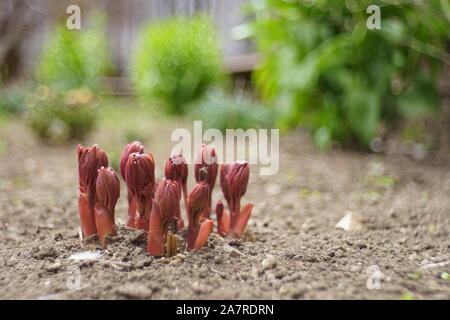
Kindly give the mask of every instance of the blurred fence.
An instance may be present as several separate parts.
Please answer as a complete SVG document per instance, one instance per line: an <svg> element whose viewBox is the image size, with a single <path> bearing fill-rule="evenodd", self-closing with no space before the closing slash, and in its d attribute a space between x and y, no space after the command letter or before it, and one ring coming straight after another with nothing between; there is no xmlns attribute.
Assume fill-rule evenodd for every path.
<svg viewBox="0 0 450 320"><path fill-rule="evenodd" d="M85 23L89 12L94 9L98 9L106 14L108 18L108 35L114 61L119 75L124 75L128 67L129 58L136 41L139 30L143 24L176 15L192 15L198 12L202 12L212 16L217 28L219 38L225 57L237 56L250 52L251 43L245 42L234 42L230 37L230 29L243 22L242 5L247 0L107 0L2 0L0 4L0 68L4 79L18 76L31 74L36 58L39 54L41 46L47 37L52 25L57 21L63 19L67 16L66 9L71 4L79 5L81 9L82 28Z"/></svg>

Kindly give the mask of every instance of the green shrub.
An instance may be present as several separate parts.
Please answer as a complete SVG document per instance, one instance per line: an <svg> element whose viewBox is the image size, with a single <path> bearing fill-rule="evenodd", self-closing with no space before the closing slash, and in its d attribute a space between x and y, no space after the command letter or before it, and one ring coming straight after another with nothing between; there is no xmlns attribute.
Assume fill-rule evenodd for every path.
<svg viewBox="0 0 450 320"><path fill-rule="evenodd" d="M184 107L189 103L203 96L209 88L217 84L221 77L221 73L219 49L214 28L210 20L202 16L190 18L176 18L145 27L141 33L133 59L131 70L133 84L137 95L146 102L154 100L161 102L166 112L172 114L181 114L185 112Z"/></svg>
<svg viewBox="0 0 450 320"><path fill-rule="evenodd" d="M256 103L249 97L243 94L230 95L220 91L213 90L205 98L190 107L190 114L196 119L202 120L204 128L215 128L225 132L226 129L235 129L240 128L245 130L251 128L272 128L274 124L273 120L274 116L272 111Z"/></svg>
<svg viewBox="0 0 450 320"><path fill-rule="evenodd" d="M112 65L107 44L105 37L104 18L99 14L94 14L90 19L91 25L89 28L78 30L70 30L64 25L60 25L56 26L48 41L43 47L42 53L39 59L36 75L36 79L39 83L48 85L52 84L56 84L64 89L74 89L83 87L87 87L93 90L98 89L98 77L103 75L109 71Z"/></svg>
<svg viewBox="0 0 450 320"><path fill-rule="evenodd" d="M25 101L26 93L26 89L16 88L11 88L7 89L3 88L0 91L0 114L18 114L22 112Z"/></svg>
<svg viewBox="0 0 450 320"><path fill-rule="evenodd" d="M338 140L347 145L354 142L366 148L378 132L381 123L391 123L401 117L418 117L432 113L439 107L440 101L436 88L436 83L445 60L449 64L450 58L444 49L449 39L450 21L444 14L450 11L443 1L436 0L399 2L367 0L353 1L320 0L314 1L272 0L251 1L250 11L256 18L250 23L233 30L237 38L250 35L254 37L262 57L260 68L254 74L254 81L263 98L279 109L278 125L283 129L290 129L300 124L311 129L316 143L321 147L328 147L333 140ZM365 26L368 15L365 10L372 4L380 5L381 9L381 29L370 30Z"/></svg>
<svg viewBox="0 0 450 320"><path fill-rule="evenodd" d="M41 85L31 94L27 97L27 117L30 127L37 136L47 142L54 143L62 143L75 140L83 140L93 129L95 125L97 117L97 99L93 92L89 89L85 88L66 90L62 90L55 86L49 86Z"/></svg>
<svg viewBox="0 0 450 320"><path fill-rule="evenodd" d="M62 25L56 27L54 32L50 37L49 42L45 44L39 60L36 72L37 88L27 97L27 119L32 130L42 139L52 143L60 143L75 140L82 140L94 129L97 118L96 106L99 100L96 95L99 88L99 77L106 74L111 68L111 62L105 37L104 17L95 13L90 20L91 24L89 28L78 30L70 30Z"/></svg>

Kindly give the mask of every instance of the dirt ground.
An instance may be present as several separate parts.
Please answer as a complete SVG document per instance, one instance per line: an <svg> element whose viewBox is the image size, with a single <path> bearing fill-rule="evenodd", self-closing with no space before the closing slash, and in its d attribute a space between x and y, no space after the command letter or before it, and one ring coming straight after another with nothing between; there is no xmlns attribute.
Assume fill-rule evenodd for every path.
<svg viewBox="0 0 450 320"><path fill-rule="evenodd" d="M261 177L253 167L248 191L242 202L256 204L245 241L225 239L212 235L206 248L167 259L157 259L145 254L145 233L120 226L120 240L106 250L100 250L93 260L76 260L72 255L83 251L78 235L76 146L52 147L38 144L21 123L9 123L0 128L3 150L0 157L0 299L7 299L450 299L450 205L450 161L417 161L408 156L361 153L350 151L337 151L322 153L314 149L304 133L295 132L281 139L280 171L276 176ZM159 178L167 153L174 144L162 147L158 141L169 141L170 128L156 132L146 144L146 151L151 151L157 160ZM366 227L361 231L344 231L334 226L350 210ZM116 208L119 225L126 219L126 192L122 181L122 195ZM115 140L107 129L93 137L91 142ZM213 199L221 198L220 187L216 185ZM189 182L192 188L193 178L190 173Z"/></svg>

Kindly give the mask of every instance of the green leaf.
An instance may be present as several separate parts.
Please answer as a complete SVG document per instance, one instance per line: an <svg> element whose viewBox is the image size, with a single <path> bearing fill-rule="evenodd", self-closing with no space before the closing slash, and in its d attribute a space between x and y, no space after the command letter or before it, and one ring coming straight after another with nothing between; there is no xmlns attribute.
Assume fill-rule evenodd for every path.
<svg viewBox="0 0 450 320"><path fill-rule="evenodd" d="M381 111L380 100L377 91L372 91L360 84L354 83L354 84L350 92L348 92L344 100L344 105L347 123L354 133L356 137L363 145L368 146L374 137L376 133L378 126Z"/></svg>
<svg viewBox="0 0 450 320"><path fill-rule="evenodd" d="M439 108L440 100L439 96L433 82L432 81L422 77L419 77L413 86L408 93L399 96L397 100L399 113L404 116L410 118L416 118L426 116L431 114L435 112Z"/></svg>

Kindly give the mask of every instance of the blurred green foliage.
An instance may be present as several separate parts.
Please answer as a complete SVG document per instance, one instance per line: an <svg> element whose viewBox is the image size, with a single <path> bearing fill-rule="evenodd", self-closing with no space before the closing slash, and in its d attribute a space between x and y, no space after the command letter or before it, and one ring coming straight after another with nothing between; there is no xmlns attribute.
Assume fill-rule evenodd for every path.
<svg viewBox="0 0 450 320"><path fill-rule="evenodd" d="M0 88L0 114L18 114L22 112L26 96L26 90L19 88Z"/></svg>
<svg viewBox="0 0 450 320"><path fill-rule="evenodd" d="M220 90L211 90L204 99L190 106L190 113L193 118L202 120L204 128L215 128L225 132L225 129L240 128L245 130L251 128L271 128L274 124L274 116L272 111L256 103L248 96L243 93L239 94L227 94Z"/></svg>
<svg viewBox="0 0 450 320"><path fill-rule="evenodd" d="M98 77L104 75L112 69L112 64L107 43L105 36L105 17L99 13L93 13L90 19L90 24L89 28L78 30L70 30L64 25L60 25L56 26L48 41L44 46L39 61L36 74L36 80L43 85L56 84L64 89L74 89L83 87L87 87L93 90L97 90L99 86Z"/></svg>
<svg viewBox="0 0 450 320"><path fill-rule="evenodd" d="M78 140L82 140L94 129L97 117L97 111L98 102L96 96L89 88L85 88L66 90L62 90L58 87L54 85L50 86L41 85L31 94L27 98L27 117L30 127L37 136L47 142L52 143L64 143L68 141Z"/></svg>
<svg viewBox="0 0 450 320"><path fill-rule="evenodd" d="M131 69L133 85L138 96L146 102L154 100L163 103L164 111L170 114L183 114L187 104L203 96L209 88L217 84L222 77L221 68L221 61L217 39L212 22L208 18L200 16L190 18L180 17L147 26L142 30L132 61Z"/></svg>
<svg viewBox="0 0 450 320"><path fill-rule="evenodd" d="M120 148L115 147L117 148L111 148L108 153L109 159L109 166L113 168L117 173L120 173L120 166L121 150L118 149Z"/></svg>
<svg viewBox="0 0 450 320"><path fill-rule="evenodd" d="M95 127L97 116L97 106L99 100L95 93L100 89L99 77L105 74L113 68L105 35L105 18L101 13L93 12L89 20L90 24L89 28L78 30L70 30L63 25L56 26L48 41L44 46L38 64L36 75L37 84L36 89L26 98L26 114L30 127L37 136L50 143L61 143L76 140L83 140Z"/></svg>
<svg viewBox="0 0 450 320"><path fill-rule="evenodd" d="M320 148L327 148L335 139L346 145L356 143L366 148L376 135L382 122L391 123L400 117L412 118L430 114L439 107L440 99L435 86L444 62L449 63L449 56L445 49L449 42L450 18L450 7L447 1L431 0L424 1L328 0L305 1L283 0L251 0L249 11L255 18L249 23L238 27L233 31L236 38L254 37L262 57L260 68L254 74L254 81L263 98L279 110L278 124L282 130L301 125L311 129L316 143ZM381 7L381 29L369 30L365 24L370 15L366 13L367 6L376 4Z"/></svg>

